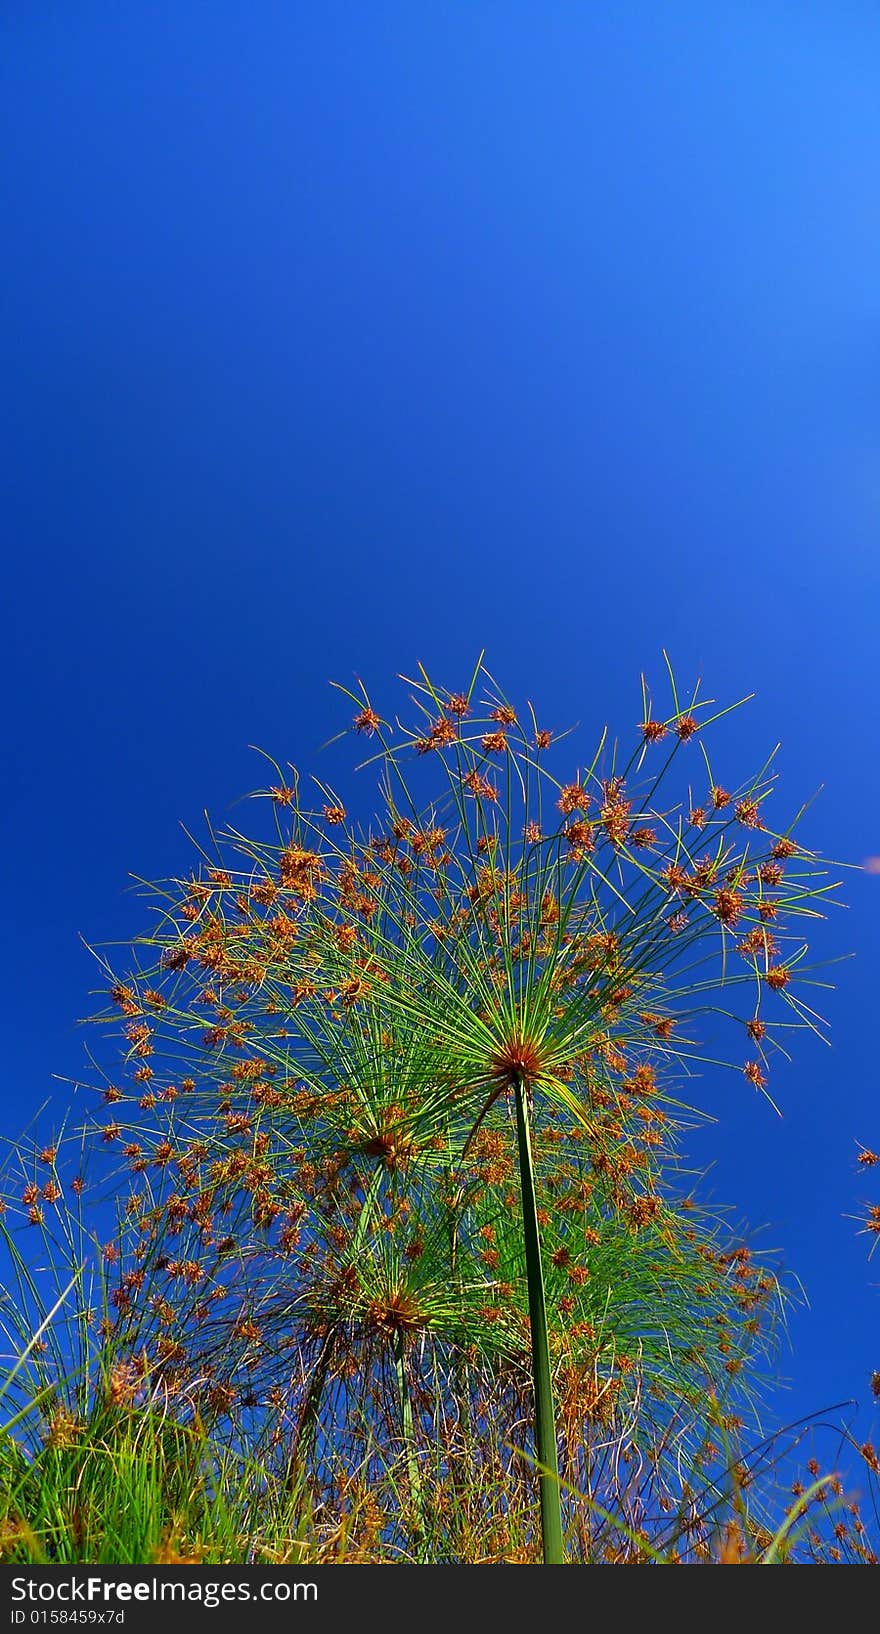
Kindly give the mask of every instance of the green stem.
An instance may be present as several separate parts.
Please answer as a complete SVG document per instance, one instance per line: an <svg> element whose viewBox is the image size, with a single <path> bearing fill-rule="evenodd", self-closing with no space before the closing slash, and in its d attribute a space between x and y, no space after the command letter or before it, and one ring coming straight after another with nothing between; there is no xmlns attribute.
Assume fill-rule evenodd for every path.
<svg viewBox="0 0 880 1634"><path fill-rule="evenodd" d="M398 1332L395 1338L394 1352L401 1413L401 1421L408 1481L416 1519L416 1538L420 1559L425 1537L424 1499L416 1445L412 1404L406 1374L404 1342L402 1333Z"/></svg>
<svg viewBox="0 0 880 1634"><path fill-rule="evenodd" d="M523 1227L530 1319L535 1418L535 1444L538 1464L544 1564L565 1564L563 1540L557 1442L548 1339L546 1308L532 1151L525 1091L520 1079L514 1085L523 1221Z"/></svg>

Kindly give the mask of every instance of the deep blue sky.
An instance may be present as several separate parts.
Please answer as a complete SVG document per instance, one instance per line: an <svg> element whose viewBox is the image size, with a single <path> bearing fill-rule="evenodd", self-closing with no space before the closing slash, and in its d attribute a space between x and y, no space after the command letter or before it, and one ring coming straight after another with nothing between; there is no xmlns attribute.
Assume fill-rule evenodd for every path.
<svg viewBox="0 0 880 1634"><path fill-rule="evenodd" d="M545 720L630 729L639 717L638 671L661 680L661 648L719 699L758 692L730 732L733 757L756 764L777 739L787 809L825 782L803 835L824 853L856 863L880 851L876 662L880 606L878 384L880 348L880 60L876 7L854 3L467 3L103 3L5 0L0 28L2 143L3 750L2 1127L11 1135L62 1074L79 1073L93 968L79 941L130 937L143 923L126 878L182 870L189 855L178 825L217 815L260 778L248 743L305 764L341 721L329 677L385 680L421 661L454 686L481 647L510 692L535 696ZM855 950L828 1001L834 1050L801 1038L794 1067L773 1076L782 1122L735 1074L706 1078L698 1093L720 1122L698 1139L717 1192L782 1248L812 1302L793 1322L786 1415L857 1395L880 1362L880 1277L851 1218L880 1188L854 1170L858 1141L880 1146L876 1056L879 878L856 871L820 942L826 955Z"/></svg>

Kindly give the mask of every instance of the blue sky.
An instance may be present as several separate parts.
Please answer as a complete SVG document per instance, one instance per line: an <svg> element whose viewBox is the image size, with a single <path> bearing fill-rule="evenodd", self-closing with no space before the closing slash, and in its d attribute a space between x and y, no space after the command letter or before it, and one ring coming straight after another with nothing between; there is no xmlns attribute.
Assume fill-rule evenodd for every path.
<svg viewBox="0 0 880 1634"><path fill-rule="evenodd" d="M780 739L781 800L790 811L824 783L803 834L821 852L857 864L880 851L875 680L880 591L877 365L880 352L880 108L876 11L865 4L618 4L267 3L7 3L3 10L0 168L7 230L2 282L4 796L0 808L6 871L0 964L3 1130L12 1136L62 1076L80 1073L93 966L80 941L126 940L143 924L127 878L182 870L189 856L179 824L228 815L233 800L260 780L249 743L307 766L341 720L329 678L386 681L420 661L453 686L482 648L508 691L534 696L545 720L630 731L639 717L639 671L662 683L661 649L719 700L758 693L729 729L730 754L748 770ZM802 1037L793 1066L773 1076L781 1121L735 1075L705 1076L698 1098L719 1120L695 1144L717 1194L780 1248L811 1300L793 1321L784 1417L858 1396L880 1361L880 1274L852 1217L880 1193L854 1166L859 1142L880 1146L875 1039L880 878L856 870L817 944L826 958L852 951L827 999L834 1049Z"/></svg>

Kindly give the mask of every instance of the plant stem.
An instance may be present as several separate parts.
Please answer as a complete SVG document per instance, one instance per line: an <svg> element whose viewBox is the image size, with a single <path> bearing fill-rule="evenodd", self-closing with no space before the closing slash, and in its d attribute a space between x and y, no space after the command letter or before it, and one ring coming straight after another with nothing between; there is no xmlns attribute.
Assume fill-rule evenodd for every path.
<svg viewBox="0 0 880 1634"><path fill-rule="evenodd" d="M545 1297L532 1151L525 1091L521 1080L517 1079L514 1086L522 1204L524 1241L530 1320L535 1419L535 1443L538 1465L544 1564L565 1564L564 1553L556 1428L552 1389Z"/></svg>
<svg viewBox="0 0 880 1634"><path fill-rule="evenodd" d="M425 1533L424 1498L415 1439L414 1420L406 1373L404 1341L402 1333L398 1332L395 1339L395 1361L401 1413L401 1419L407 1474L416 1521L416 1541L420 1561L424 1545Z"/></svg>

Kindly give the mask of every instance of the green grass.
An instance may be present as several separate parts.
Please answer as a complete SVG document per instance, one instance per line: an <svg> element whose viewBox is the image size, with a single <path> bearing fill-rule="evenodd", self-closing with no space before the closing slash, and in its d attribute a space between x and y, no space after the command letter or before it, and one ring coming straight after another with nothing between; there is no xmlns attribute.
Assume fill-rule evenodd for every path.
<svg viewBox="0 0 880 1634"><path fill-rule="evenodd" d="M158 1413L117 1410L104 1406L79 1425L63 1414L54 1416L38 1454L29 1456L7 1435L0 1446L0 1560L7 1564L344 1563L532 1563L543 1558L531 1494L483 1445L469 1447L469 1474L463 1482L425 1459L419 1483L417 1535L408 1546L404 1533L414 1514L406 1458L379 1471L342 1477L319 1498L306 1482L295 1488L259 1463L235 1456L203 1431L184 1428ZM800 1499L777 1500L775 1520L757 1519L758 1499L735 1478L712 1497L681 1491L665 1513L628 1521L578 1493L565 1544L573 1563L877 1563L860 1517L830 1477L812 1480Z"/></svg>

